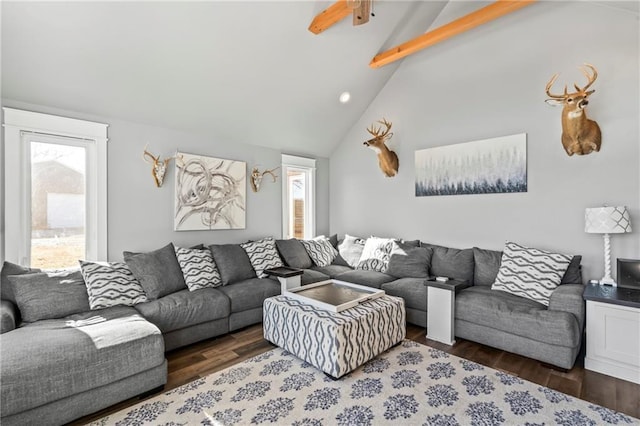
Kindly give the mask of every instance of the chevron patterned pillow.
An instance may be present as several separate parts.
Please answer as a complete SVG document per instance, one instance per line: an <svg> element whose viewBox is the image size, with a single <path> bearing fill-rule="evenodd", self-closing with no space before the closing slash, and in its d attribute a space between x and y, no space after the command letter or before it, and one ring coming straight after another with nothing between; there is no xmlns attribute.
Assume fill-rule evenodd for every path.
<svg viewBox="0 0 640 426"><path fill-rule="evenodd" d="M548 307L551 294L560 283L570 263L572 256L554 253L538 249L524 247L512 242L507 242L502 256L501 263L496 279L491 288L495 290L503 291L538 302Z"/></svg>
<svg viewBox="0 0 640 426"><path fill-rule="evenodd" d="M194 291L200 289L217 287L222 285L221 275L213 259L211 252L208 248L203 249L191 248L185 248L174 246L175 251L178 262L183 273L184 279L189 291Z"/></svg>
<svg viewBox="0 0 640 426"><path fill-rule="evenodd" d="M330 265L338 255L338 251L333 246L328 238L321 236L322 237L317 237L311 240L300 240L309 256L318 267L324 267Z"/></svg>
<svg viewBox="0 0 640 426"><path fill-rule="evenodd" d="M240 244L247 254L256 274L260 278L265 278L269 276L263 272L267 269L284 266L284 265L277 251L275 241L271 236L260 240Z"/></svg>
<svg viewBox="0 0 640 426"><path fill-rule="evenodd" d="M131 306L148 301L145 292L140 284L133 275L129 267L123 262L103 263L89 262L80 260L81 272L87 288L90 309L95 310L120 305Z"/></svg>

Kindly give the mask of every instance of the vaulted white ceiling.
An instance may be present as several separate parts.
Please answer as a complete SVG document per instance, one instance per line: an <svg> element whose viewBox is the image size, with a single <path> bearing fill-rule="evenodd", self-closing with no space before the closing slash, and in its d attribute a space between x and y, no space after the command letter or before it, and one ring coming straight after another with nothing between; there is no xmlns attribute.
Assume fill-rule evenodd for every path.
<svg viewBox="0 0 640 426"><path fill-rule="evenodd" d="M375 15L368 24L353 28L349 17L318 36L306 30L314 16L332 3L315 1L125 2L2 2L2 98L209 135L217 140L266 146L291 153L327 156L362 114L400 63L373 70L367 65L375 54L425 32L446 7L448 20L483 6L485 2L436 1L377 1L373 2ZM352 101L344 105L337 101L342 91L351 91Z"/></svg>

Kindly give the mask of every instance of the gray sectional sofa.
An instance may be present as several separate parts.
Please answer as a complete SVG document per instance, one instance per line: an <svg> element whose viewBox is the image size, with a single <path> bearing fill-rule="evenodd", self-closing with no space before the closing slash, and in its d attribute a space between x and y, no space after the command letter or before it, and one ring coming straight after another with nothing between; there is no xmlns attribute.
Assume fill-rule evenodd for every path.
<svg viewBox="0 0 640 426"><path fill-rule="evenodd" d="M279 294L281 285L273 278L257 278L248 257L239 244L209 246L222 279L222 286L191 291L178 285L168 293L154 300L132 306L118 306L91 311L83 298L88 297L81 277L76 271L53 280L40 272L5 262L2 272L1 288L0 383L3 425L53 424L62 424L165 385L167 374L164 352L202 340L218 336L262 321L262 305L265 298ZM341 254L329 266L316 266L298 240L276 240L276 247L285 265L303 269L302 285L332 278L384 289L387 293L404 298L408 322L426 327L427 293L426 279L432 274L470 281L472 285L457 295L455 324L457 336L537 359L564 368L572 368L580 348L584 323L584 309L579 256L574 257L561 285L553 292L549 307L490 288L500 265L500 252L475 248L462 250L413 241L404 243L408 250L421 245L418 258L392 255L387 273L352 268ZM335 235L331 244L339 246ZM34 291L47 287L47 292Z"/></svg>

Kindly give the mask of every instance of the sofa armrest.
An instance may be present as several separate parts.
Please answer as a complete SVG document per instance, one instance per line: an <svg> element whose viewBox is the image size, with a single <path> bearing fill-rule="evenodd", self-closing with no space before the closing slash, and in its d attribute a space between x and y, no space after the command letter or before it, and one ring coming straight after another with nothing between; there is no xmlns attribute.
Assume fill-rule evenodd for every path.
<svg viewBox="0 0 640 426"><path fill-rule="evenodd" d="M563 311L571 313L575 316L578 321L581 332L584 328L585 314L585 303L583 297L584 286L581 284L565 284L557 287L552 293L550 297L548 309L550 310Z"/></svg>
<svg viewBox="0 0 640 426"><path fill-rule="evenodd" d="M0 334L16 329L17 314L17 310L15 306L10 301L4 300L0 300Z"/></svg>

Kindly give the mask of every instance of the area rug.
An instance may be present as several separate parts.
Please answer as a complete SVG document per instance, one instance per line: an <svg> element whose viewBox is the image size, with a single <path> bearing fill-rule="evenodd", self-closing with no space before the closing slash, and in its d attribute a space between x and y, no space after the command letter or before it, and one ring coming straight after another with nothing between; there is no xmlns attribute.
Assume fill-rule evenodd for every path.
<svg viewBox="0 0 640 426"><path fill-rule="evenodd" d="M639 420L608 409L523 380L516 377L411 341L405 341L337 381L282 349L275 349L96 421L92 425L239 425L253 424L304 425L376 425L387 424L410 425L567 425L640 424Z"/></svg>

